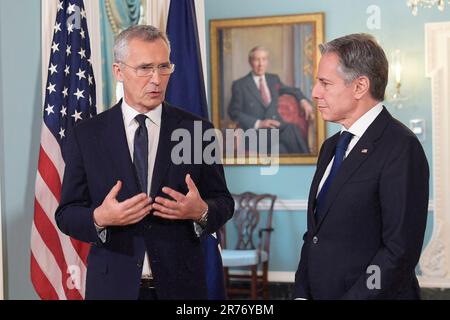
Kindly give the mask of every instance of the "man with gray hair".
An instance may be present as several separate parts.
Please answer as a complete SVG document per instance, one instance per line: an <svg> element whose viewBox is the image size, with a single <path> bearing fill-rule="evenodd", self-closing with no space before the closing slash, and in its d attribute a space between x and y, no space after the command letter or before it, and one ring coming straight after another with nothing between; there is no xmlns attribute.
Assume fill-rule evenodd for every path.
<svg viewBox="0 0 450 320"><path fill-rule="evenodd" d="M124 97L117 105L93 118L79 124L68 137L65 147L65 168L60 205L56 212L56 220L60 229L69 236L92 244L88 258L86 289L86 299L207 299L204 253L199 236L215 232L233 215L234 202L227 188L222 165L193 162L195 156L192 151L191 161L175 165L171 158L171 150L177 143L171 139L172 132L178 129L186 130L194 137L194 121L200 122L203 130L213 128L211 123L165 102L164 97L169 78L175 67L169 60L170 46L169 41L164 33L152 26L133 26L119 34L115 42L113 70L116 80L123 83Z"/></svg>
<svg viewBox="0 0 450 320"><path fill-rule="evenodd" d="M388 77L388 62L383 50L372 36L365 34L353 34L336 39L319 47L322 54L318 70L317 81L312 92L324 120L341 124L341 131L325 141L320 151L317 167L311 186L308 204L308 221L295 282L294 299L420 299L420 292L415 270L422 248L427 217L429 185L429 168L423 148L414 134L404 125L392 117L383 104Z"/></svg>
<svg viewBox="0 0 450 320"><path fill-rule="evenodd" d="M283 121L278 110L279 97L283 94L288 94L295 97L299 104L300 108L299 113L303 113L305 122L314 116L313 108L300 89L284 85L277 74L267 73L269 62L269 53L267 49L261 46L256 46L249 51L248 60L251 67L252 71L245 76L233 82L232 89L232 96L228 108L229 117L238 124L241 129L245 130L252 129L279 130L279 150L280 154L302 154L310 152L308 146L306 132L304 136L301 131L296 125ZM269 150L273 141L268 140L267 145Z"/></svg>

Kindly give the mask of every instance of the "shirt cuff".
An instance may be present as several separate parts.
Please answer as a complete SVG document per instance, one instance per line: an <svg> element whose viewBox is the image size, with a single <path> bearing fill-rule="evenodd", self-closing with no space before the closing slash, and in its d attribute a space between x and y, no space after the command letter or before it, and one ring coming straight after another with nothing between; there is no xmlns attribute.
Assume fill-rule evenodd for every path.
<svg viewBox="0 0 450 320"><path fill-rule="evenodd" d="M207 225L208 213L208 208L207 208L198 221L194 221L194 229L198 237L200 237L203 233Z"/></svg>
<svg viewBox="0 0 450 320"><path fill-rule="evenodd" d="M259 127L259 123L260 125L261 120L256 120L254 127L254 129L258 129Z"/></svg>
<svg viewBox="0 0 450 320"><path fill-rule="evenodd" d="M94 220L94 225L96 229L97 233L98 236L102 243L104 243L106 242L107 234L107 229L105 227L101 227L96 224Z"/></svg>
<svg viewBox="0 0 450 320"><path fill-rule="evenodd" d="M201 236L203 233L205 228L200 225L199 223L194 221L193 223L195 234L196 232L197 237L201 237Z"/></svg>

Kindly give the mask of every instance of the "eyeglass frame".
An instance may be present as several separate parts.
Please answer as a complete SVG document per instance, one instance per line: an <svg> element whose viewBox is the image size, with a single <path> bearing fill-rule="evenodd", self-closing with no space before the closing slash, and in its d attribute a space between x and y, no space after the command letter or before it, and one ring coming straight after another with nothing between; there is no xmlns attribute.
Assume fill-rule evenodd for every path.
<svg viewBox="0 0 450 320"><path fill-rule="evenodd" d="M137 77L146 77L153 76L158 69L158 75L168 75L172 74L175 70L175 64L169 62L168 64L170 67L170 72L168 73L161 73L161 69L159 69L167 64L164 63L157 66L151 65L145 65L137 67L132 67L134 66L129 65L122 61L117 62L121 64L122 64L132 69L133 69L136 74ZM144 67L149 69L149 73L145 75L140 75L137 73L141 70L142 71Z"/></svg>

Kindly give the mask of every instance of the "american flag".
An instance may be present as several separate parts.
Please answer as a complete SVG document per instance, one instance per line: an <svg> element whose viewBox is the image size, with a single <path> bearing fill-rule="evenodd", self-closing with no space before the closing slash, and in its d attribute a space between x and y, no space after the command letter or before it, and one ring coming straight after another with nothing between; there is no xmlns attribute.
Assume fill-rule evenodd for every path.
<svg viewBox="0 0 450 320"><path fill-rule="evenodd" d="M86 260L90 245L71 238L61 233L57 227L54 217L54 213L60 201L62 180L65 166L63 158L66 137L76 123L96 114L95 84L92 66L90 45L86 20L86 14L82 0L63 0L58 3L56 22L53 28L53 35L46 87L38 167L35 190L35 204L34 219L31 232L31 279L37 293L41 299L83 299L85 290Z"/></svg>

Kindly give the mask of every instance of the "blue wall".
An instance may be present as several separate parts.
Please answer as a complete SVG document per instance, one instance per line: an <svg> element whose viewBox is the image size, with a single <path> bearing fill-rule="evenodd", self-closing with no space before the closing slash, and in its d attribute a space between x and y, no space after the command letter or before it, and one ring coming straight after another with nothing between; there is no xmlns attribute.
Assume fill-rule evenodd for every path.
<svg viewBox="0 0 450 320"><path fill-rule="evenodd" d="M425 77L424 54L424 22L450 21L450 7L444 12L440 12L436 9L422 9L416 17L412 16L404 0L378 0L306 0L302 1L280 0L230 0L226 1L216 0L207 0L205 10L207 26L211 19L219 19L284 15L321 12L325 12L325 41L347 34L361 32L371 33L376 36L388 55L398 47L405 54L402 91L409 98L402 109L397 109L386 103L390 112L401 121L408 125L410 119L421 118L426 120L426 140L423 145L431 167L432 163L431 122L431 97L430 80ZM260 176L258 167L228 166L225 170L228 184L231 191L236 193L245 191L266 192L277 194L280 199L307 199L309 187L315 167L286 165L281 167L276 176ZM270 271L295 271L298 262L300 247L302 243L301 237L306 228L305 211L291 212L277 211L274 216L275 231L272 238ZM379 6L381 15L381 27L376 30L369 30L367 26L368 15L365 10L372 5ZM425 241L430 239L432 228L432 216L430 213ZM334 134L340 127L331 124L328 128L328 136ZM429 196L432 200L432 189ZM391 85L387 90L393 90Z"/></svg>
<svg viewBox="0 0 450 320"><path fill-rule="evenodd" d="M34 187L39 146L40 127L42 114L41 106L40 1L27 0L1 0L0 5L0 119L1 126L0 157L0 175L2 179L2 205L3 223L5 280L7 287L4 297L12 299L29 299L36 298L29 276L30 254L30 232L33 215Z"/></svg>
<svg viewBox="0 0 450 320"><path fill-rule="evenodd" d="M0 182L2 201L5 277L7 286L6 297L12 299L32 299L36 297L29 278L30 231L33 214L34 188L42 113L41 107L40 0L0 0ZM302 1L282 0L206 0L206 20L238 17L267 16L313 12L325 12L325 36L327 40L349 33L358 32L368 32L366 25L366 8L370 5L378 5L381 9L381 29L371 32L378 37L388 53L397 47L402 49L407 56L407 72L404 76L403 91L410 98L405 108L401 110L390 109L394 115L407 124L411 118L424 118L427 122L427 141L423 144L431 163L431 128L430 81L424 78L424 22L450 20L450 9L441 14L435 10L422 10L417 18L411 15L403 0L368 1L364 0L306 0ZM314 170L314 166L283 166L277 175L272 177L259 176L259 167L226 167L226 173L230 190L237 193L246 190L276 193L281 199L306 199ZM274 221L275 231L272 243L272 259L270 267L271 271L294 271L297 265L302 234L305 230L305 212L280 212L275 212ZM329 133L333 133L337 127L333 126Z"/></svg>

